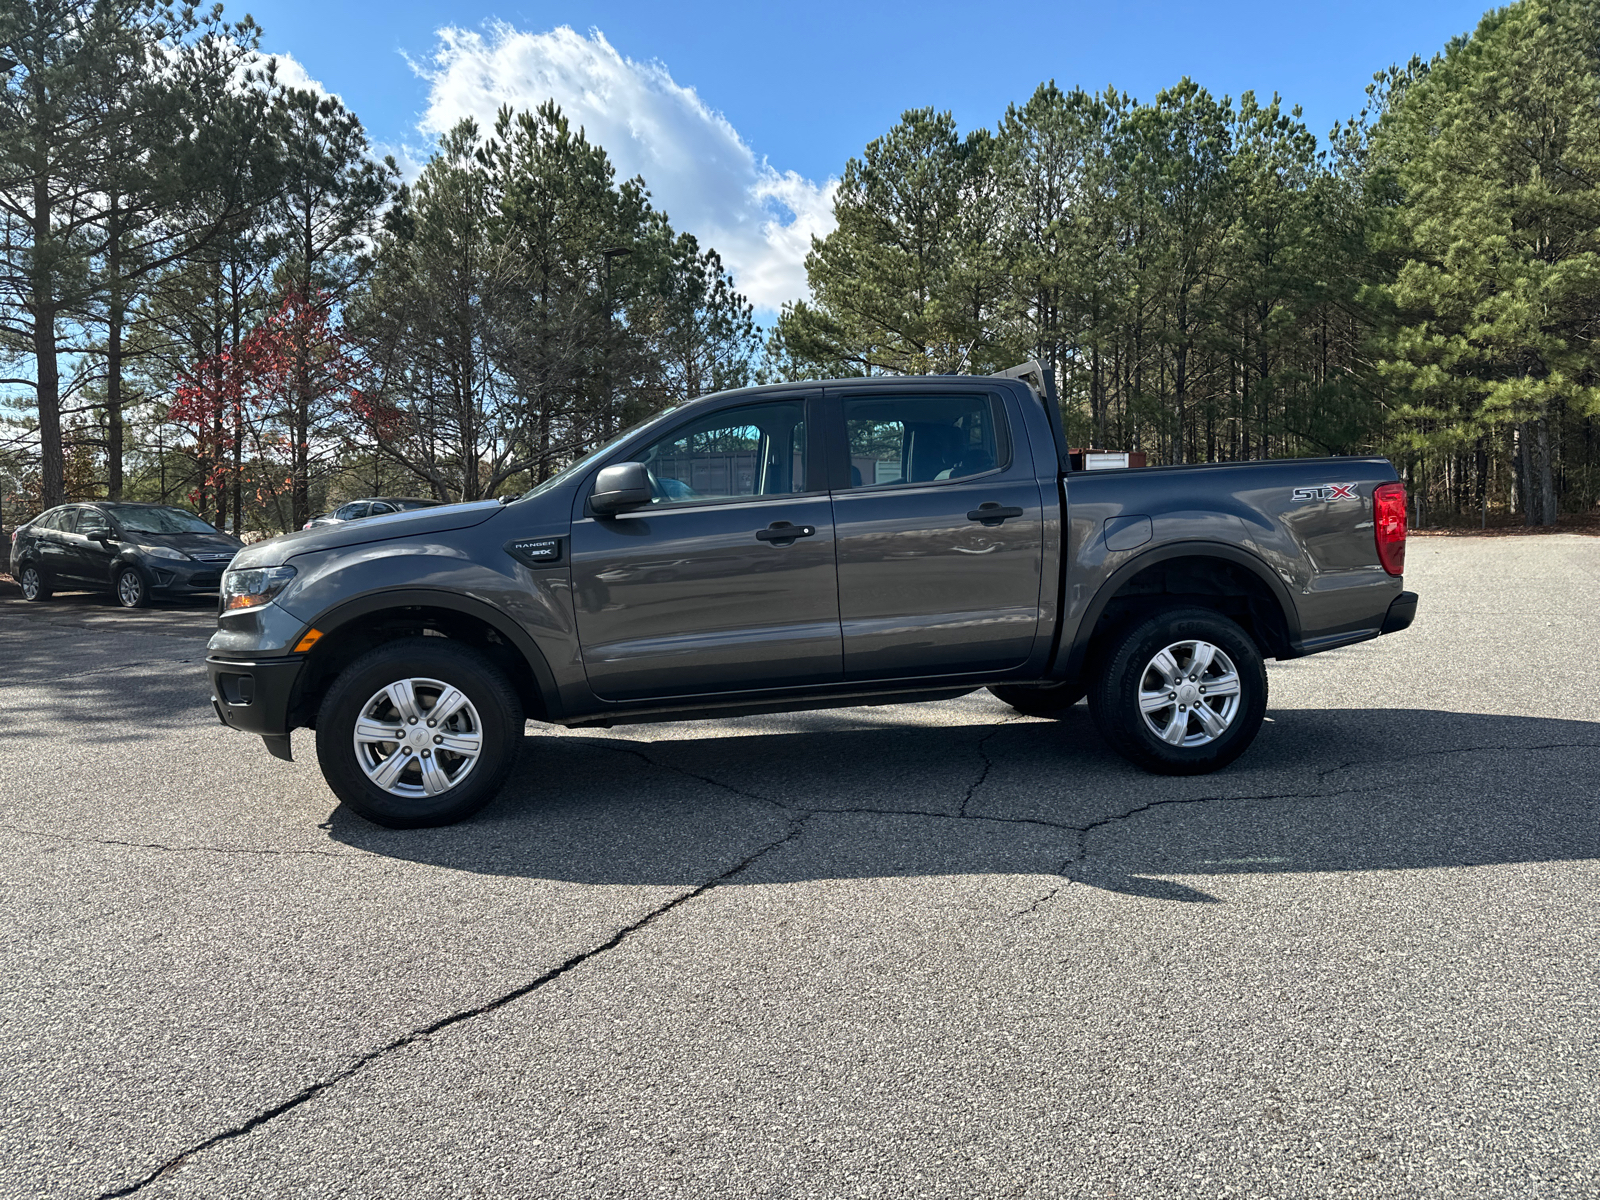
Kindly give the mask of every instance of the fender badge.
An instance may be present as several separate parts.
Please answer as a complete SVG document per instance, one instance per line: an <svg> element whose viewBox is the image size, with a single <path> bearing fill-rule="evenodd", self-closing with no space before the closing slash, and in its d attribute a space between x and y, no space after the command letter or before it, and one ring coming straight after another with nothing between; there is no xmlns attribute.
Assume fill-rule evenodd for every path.
<svg viewBox="0 0 1600 1200"><path fill-rule="evenodd" d="M504 551L527 566L545 566L560 562L562 558L562 538L558 537L515 539L505 544Z"/></svg>
<svg viewBox="0 0 1600 1200"><path fill-rule="evenodd" d="M1326 484L1318 486L1295 488L1292 494L1292 502L1344 500L1358 499L1355 493L1356 482L1341 484Z"/></svg>

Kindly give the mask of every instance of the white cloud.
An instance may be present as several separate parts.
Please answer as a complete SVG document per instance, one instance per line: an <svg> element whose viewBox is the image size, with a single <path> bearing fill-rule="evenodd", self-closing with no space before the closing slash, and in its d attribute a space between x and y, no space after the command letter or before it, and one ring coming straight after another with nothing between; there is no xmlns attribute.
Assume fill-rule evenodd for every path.
<svg viewBox="0 0 1600 1200"><path fill-rule="evenodd" d="M531 109L551 98L608 153L621 178L642 175L656 206L667 213L675 228L688 231L719 251L741 290L758 309L768 311L808 294L803 265L812 235L825 236L833 227L832 202L837 180L818 184L794 172L779 172L752 151L725 117L706 106L694 90L677 84L663 63L637 63L620 55L597 29L584 38L568 26L533 35L494 21L481 33L451 27L438 31L439 46L430 63L413 66L430 84L429 104L417 128L438 136L469 115L488 131L501 105Z"/></svg>

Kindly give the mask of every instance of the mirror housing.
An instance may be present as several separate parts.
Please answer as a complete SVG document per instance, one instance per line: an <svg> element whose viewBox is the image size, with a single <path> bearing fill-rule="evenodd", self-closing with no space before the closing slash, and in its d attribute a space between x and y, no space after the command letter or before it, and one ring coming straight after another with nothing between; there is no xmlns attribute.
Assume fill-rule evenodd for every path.
<svg viewBox="0 0 1600 1200"><path fill-rule="evenodd" d="M630 508L648 504L653 496L646 467L639 462L624 462L603 468L598 474L589 502L591 508L597 516L608 517Z"/></svg>

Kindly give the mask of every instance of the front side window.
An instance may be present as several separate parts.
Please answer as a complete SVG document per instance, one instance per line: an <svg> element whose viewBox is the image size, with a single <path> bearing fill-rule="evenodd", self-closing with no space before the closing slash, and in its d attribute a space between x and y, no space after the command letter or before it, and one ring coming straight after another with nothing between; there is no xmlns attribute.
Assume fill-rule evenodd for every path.
<svg viewBox="0 0 1600 1200"><path fill-rule="evenodd" d="M975 476L1001 466L1002 445L991 400L985 396L946 396L844 399L843 405L849 453L851 487L930 482Z"/></svg>
<svg viewBox="0 0 1600 1200"><path fill-rule="evenodd" d="M356 520L367 515L368 501L350 503L337 510L334 515L338 519L344 521Z"/></svg>
<svg viewBox="0 0 1600 1200"><path fill-rule="evenodd" d="M806 491L807 465L803 400L757 404L713 413L681 426L648 446L638 457L649 473L654 505L707 500L791 494Z"/></svg>
<svg viewBox="0 0 1600 1200"><path fill-rule="evenodd" d="M106 517L98 511L93 509L83 509L79 511L76 530L78 534L91 537L98 534L109 534L110 530Z"/></svg>

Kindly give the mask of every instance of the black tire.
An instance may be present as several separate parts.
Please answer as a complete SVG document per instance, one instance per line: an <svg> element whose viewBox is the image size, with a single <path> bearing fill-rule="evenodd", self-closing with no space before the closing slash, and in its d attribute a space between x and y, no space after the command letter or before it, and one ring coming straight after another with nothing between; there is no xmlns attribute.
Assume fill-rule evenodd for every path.
<svg viewBox="0 0 1600 1200"><path fill-rule="evenodd" d="M125 566L118 571L113 582L114 595L121 608L136 609L148 607L151 600L150 589L142 573L134 566Z"/></svg>
<svg viewBox="0 0 1600 1200"><path fill-rule="evenodd" d="M25 601L38 602L49 600L52 595L52 590L49 586L42 571L37 565L30 563L22 566L18 579L19 586Z"/></svg>
<svg viewBox="0 0 1600 1200"><path fill-rule="evenodd" d="M416 637L384 643L358 658L339 675L324 697L317 717L316 741L319 764L327 784L344 804L373 823L392 828L417 828L452 824L476 813L495 798L513 768L525 729L521 701L508 679L486 656L469 646L442 638ZM397 794L370 779L359 755L368 754L380 765L391 757L383 742L358 752L355 742L357 723L387 686L412 681L433 681L459 690L469 703L460 711L473 719L453 735L470 737L475 725L480 750L456 782L434 795L422 794L422 761L449 729L436 735L423 733L429 705L417 688L420 719L402 725L399 716L366 716L374 724L396 723L396 733L413 730L405 740L393 742L393 755L407 754L415 765L403 764L393 785L415 794ZM466 760L443 749L434 769L460 771ZM386 712L399 712L391 703ZM418 744L412 757L411 740Z"/></svg>
<svg viewBox="0 0 1600 1200"><path fill-rule="evenodd" d="M1090 690L1091 715L1106 740L1122 757L1152 773L1171 775L1201 774L1217 770L1238 758L1251 744L1263 723L1267 698L1267 675L1258 646L1238 624L1216 612L1198 607L1163 612L1129 629L1112 646ZM1222 654L1196 676L1188 670L1205 654L1192 644L1204 643ZM1153 699L1172 700L1148 716L1141 708L1140 691ZM1174 649L1170 665L1185 668L1175 674L1156 663L1157 654ZM1226 693L1232 686L1219 664L1230 659L1238 692ZM1165 739L1152 726L1157 724L1184 743ZM1227 720L1229 693L1238 697ZM1205 718L1199 711L1202 704L1211 715Z"/></svg>
<svg viewBox="0 0 1600 1200"><path fill-rule="evenodd" d="M1044 717L1061 717L1086 695L1086 689L1075 680L1035 684L995 685L987 688L994 696L1025 715Z"/></svg>

